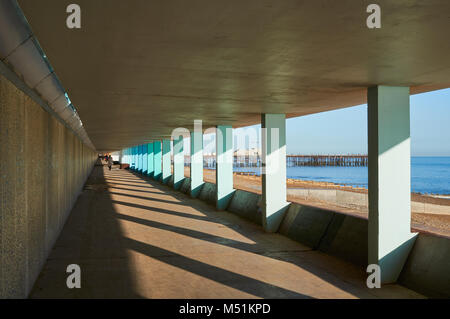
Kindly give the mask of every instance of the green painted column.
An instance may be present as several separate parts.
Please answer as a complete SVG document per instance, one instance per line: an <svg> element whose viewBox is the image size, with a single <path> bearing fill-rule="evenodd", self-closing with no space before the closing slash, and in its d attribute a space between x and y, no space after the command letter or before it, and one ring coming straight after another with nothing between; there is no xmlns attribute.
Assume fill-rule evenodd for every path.
<svg viewBox="0 0 450 319"><path fill-rule="evenodd" d="M190 145L191 150L190 159L190 193L192 197L197 197L199 194L204 183L203 178L203 134L201 129L199 130L194 130L194 132L191 132Z"/></svg>
<svg viewBox="0 0 450 319"><path fill-rule="evenodd" d="M162 181L165 185L166 184L168 183L172 174L171 173L171 161L170 146L171 142L170 139L164 139L162 142Z"/></svg>
<svg viewBox="0 0 450 319"><path fill-rule="evenodd" d="M225 211L234 192L233 185L233 140L232 127L222 125L216 127L216 209Z"/></svg>
<svg viewBox="0 0 450 319"><path fill-rule="evenodd" d="M137 147L135 146L133 147L132 148L133 153L132 158L132 169L135 170L137 169Z"/></svg>
<svg viewBox="0 0 450 319"><path fill-rule="evenodd" d="M411 223L410 148L410 120L409 87L399 87L376 86L368 88L368 151L369 163L368 167L369 187L368 193L369 199L368 259L369 264L379 264L381 271L381 283L392 283L396 281L414 243L417 234L410 232Z"/></svg>
<svg viewBox="0 0 450 319"><path fill-rule="evenodd" d="M143 171L143 145L139 145L138 148L138 155L139 153L138 162L138 169L139 173L142 173Z"/></svg>
<svg viewBox="0 0 450 319"><path fill-rule="evenodd" d="M140 172L141 168L141 145L139 145L135 148L137 149L136 162L136 168L137 172Z"/></svg>
<svg viewBox="0 0 450 319"><path fill-rule="evenodd" d="M148 146L147 144L143 144L142 146L143 158L142 171L144 175L147 175L148 167Z"/></svg>
<svg viewBox="0 0 450 319"><path fill-rule="evenodd" d="M135 169L138 173L139 171L139 160L140 148L138 144L136 147L136 152L135 165Z"/></svg>
<svg viewBox="0 0 450 319"><path fill-rule="evenodd" d="M288 206L286 199L286 125L285 114L262 114L262 126L261 133L262 137L261 141L262 145L262 207L262 221L264 229L269 232L276 232L283 218Z"/></svg>
<svg viewBox="0 0 450 319"><path fill-rule="evenodd" d="M154 159L154 176L153 174L154 179L159 181L161 179L162 175L162 148L161 141L156 141L153 143L154 147L154 151L153 155Z"/></svg>
<svg viewBox="0 0 450 319"><path fill-rule="evenodd" d="M153 142L148 144L147 145L147 154L148 152L147 159L147 175L151 177L153 177L154 171L154 157Z"/></svg>
<svg viewBox="0 0 450 319"><path fill-rule="evenodd" d="M174 177L174 183L173 185L174 189L180 189L182 184L184 180L184 162L183 143L184 143L182 134L176 138L174 138L173 143L173 155L174 167L173 171Z"/></svg>

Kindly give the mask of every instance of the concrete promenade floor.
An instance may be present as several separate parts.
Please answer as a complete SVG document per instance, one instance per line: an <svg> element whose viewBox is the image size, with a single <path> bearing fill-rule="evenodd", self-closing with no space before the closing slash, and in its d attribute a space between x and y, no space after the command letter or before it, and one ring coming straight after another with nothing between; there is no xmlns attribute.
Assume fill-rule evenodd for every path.
<svg viewBox="0 0 450 319"><path fill-rule="evenodd" d="M380 289L367 289L365 270L338 259L313 250L281 235L265 233L260 227L230 213L216 211L212 206L129 171L115 168L111 171L96 165L77 201L30 295L33 298L262 298L421 298L419 294L398 285L387 285ZM68 289L66 285L66 267L70 264L78 264L81 268L81 289Z"/></svg>

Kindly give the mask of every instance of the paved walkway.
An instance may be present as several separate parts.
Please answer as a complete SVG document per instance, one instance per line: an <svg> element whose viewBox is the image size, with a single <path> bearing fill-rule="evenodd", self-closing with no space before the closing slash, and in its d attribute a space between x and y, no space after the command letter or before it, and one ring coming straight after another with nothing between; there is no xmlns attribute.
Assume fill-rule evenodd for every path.
<svg viewBox="0 0 450 319"><path fill-rule="evenodd" d="M256 297L275 298L414 298L421 296L398 285L387 285L380 289L368 289L365 285L366 275L363 270L348 263L309 248L280 235L266 233L258 226L227 212L219 212L209 205L163 186L159 183L124 170L115 169L111 171L97 166L93 171L46 263L31 293L30 298L251 298ZM66 267L70 264L78 264L81 268L81 289L68 289L66 285Z"/></svg>

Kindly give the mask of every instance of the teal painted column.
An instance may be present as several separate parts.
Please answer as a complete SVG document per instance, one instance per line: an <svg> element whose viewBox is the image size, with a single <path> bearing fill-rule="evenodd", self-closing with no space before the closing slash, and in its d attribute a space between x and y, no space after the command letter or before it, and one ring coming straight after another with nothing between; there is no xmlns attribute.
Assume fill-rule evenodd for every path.
<svg viewBox="0 0 450 319"><path fill-rule="evenodd" d="M183 135L182 137L181 135L176 138L174 138L173 143L173 159L174 163L173 166L174 182L173 186L176 190L180 189L182 184L184 180L184 159L183 144L184 146Z"/></svg>
<svg viewBox="0 0 450 319"><path fill-rule="evenodd" d="M152 144L154 144L154 155L153 153L154 159L154 174L153 176L155 180L160 180L162 176L162 156L161 141L156 141Z"/></svg>
<svg viewBox="0 0 450 319"><path fill-rule="evenodd" d="M194 132L191 132L190 145L191 152L190 157L190 195L193 197L197 197L200 192L202 187L204 183L203 178L203 134L201 129L199 130L194 130Z"/></svg>
<svg viewBox="0 0 450 319"><path fill-rule="evenodd" d="M136 147L136 158L135 169L138 173L139 171L139 159L140 151L140 147L138 144Z"/></svg>
<svg viewBox="0 0 450 319"><path fill-rule="evenodd" d="M139 162L140 148L138 144L136 147L136 160L135 169L138 173L139 171Z"/></svg>
<svg viewBox="0 0 450 319"><path fill-rule="evenodd" d="M400 87L377 86L368 88L368 178L369 213L368 246L368 264L379 264L381 271L381 283L392 283L396 281L414 243L417 234L411 232L411 220L410 131L410 120L409 87Z"/></svg>
<svg viewBox="0 0 450 319"><path fill-rule="evenodd" d="M148 146L147 144L143 144L142 147L143 151L143 155L142 172L145 176L146 175L148 174Z"/></svg>
<svg viewBox="0 0 450 319"><path fill-rule="evenodd" d="M233 141L232 126L217 126L216 129L216 209L225 211L234 192L233 185Z"/></svg>
<svg viewBox="0 0 450 319"><path fill-rule="evenodd" d="M142 173L143 169L143 145L139 145L138 150L139 154L138 161L138 169L139 173Z"/></svg>
<svg viewBox="0 0 450 319"><path fill-rule="evenodd" d="M151 177L153 177L154 171L154 159L153 142L148 144L147 145L147 154L148 152L147 161L147 175Z"/></svg>
<svg viewBox="0 0 450 319"><path fill-rule="evenodd" d="M262 139L261 138L262 147L262 221L264 229L269 232L276 232L278 229L288 206L286 199L286 125L285 114L262 114L262 127L261 131Z"/></svg>
<svg viewBox="0 0 450 319"><path fill-rule="evenodd" d="M162 179L161 179L164 184L168 183L172 174L171 173L171 162L170 145L171 143L170 139L163 139L162 142Z"/></svg>
<svg viewBox="0 0 450 319"><path fill-rule="evenodd" d="M131 165L133 170L136 170L137 169L137 165L136 162L137 164L136 158L137 160L137 150L136 146L133 146L132 149L132 163Z"/></svg>

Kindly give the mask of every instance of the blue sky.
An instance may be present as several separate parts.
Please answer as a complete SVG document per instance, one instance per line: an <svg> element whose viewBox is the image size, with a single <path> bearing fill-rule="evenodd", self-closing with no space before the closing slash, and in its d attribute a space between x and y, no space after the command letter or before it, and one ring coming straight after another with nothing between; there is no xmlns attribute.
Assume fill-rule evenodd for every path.
<svg viewBox="0 0 450 319"><path fill-rule="evenodd" d="M367 104L295 118L287 119L287 154L367 154ZM450 156L450 89L436 91L414 95L410 97L411 135L411 156ZM242 148L242 143L235 143L235 148ZM235 135L240 133L243 129L235 129ZM259 130L260 125L251 126Z"/></svg>

